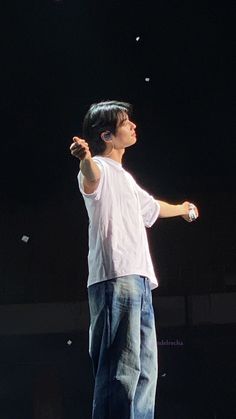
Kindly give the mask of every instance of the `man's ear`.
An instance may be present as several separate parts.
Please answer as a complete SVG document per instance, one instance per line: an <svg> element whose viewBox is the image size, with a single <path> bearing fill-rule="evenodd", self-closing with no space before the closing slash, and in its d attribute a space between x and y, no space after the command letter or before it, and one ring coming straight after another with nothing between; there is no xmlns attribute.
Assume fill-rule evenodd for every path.
<svg viewBox="0 0 236 419"><path fill-rule="evenodd" d="M110 131L107 131L103 132L99 135L101 135L101 139L104 141L110 141L112 138L112 133Z"/></svg>

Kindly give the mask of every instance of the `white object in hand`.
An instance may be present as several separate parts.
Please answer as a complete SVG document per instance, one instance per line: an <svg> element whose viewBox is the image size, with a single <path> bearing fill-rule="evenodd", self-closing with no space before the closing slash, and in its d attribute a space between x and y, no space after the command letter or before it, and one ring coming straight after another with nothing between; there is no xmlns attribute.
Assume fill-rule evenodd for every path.
<svg viewBox="0 0 236 419"><path fill-rule="evenodd" d="M193 204L191 204L190 207L189 213L189 217L190 221L192 221L196 220L197 216L197 214L195 210L195 208Z"/></svg>

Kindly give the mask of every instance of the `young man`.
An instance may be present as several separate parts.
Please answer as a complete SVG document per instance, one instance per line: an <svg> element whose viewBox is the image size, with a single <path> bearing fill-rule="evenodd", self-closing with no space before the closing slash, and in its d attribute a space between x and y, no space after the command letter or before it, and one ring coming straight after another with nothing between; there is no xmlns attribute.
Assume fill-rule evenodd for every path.
<svg viewBox="0 0 236 419"><path fill-rule="evenodd" d="M151 227L158 217L168 217L181 216L187 221L191 221L190 212L194 210L197 218L199 210L188 201L176 206L155 199L139 186L132 177L122 166L122 158L126 148L136 143L136 126L131 120L131 104L111 100L91 105L85 117L83 127L83 139L74 136L70 154L80 159L80 171L78 177L79 187L84 199L89 219L89 246L88 263L89 267L88 290L90 313L89 350L92 359L95 381L93 408L93 419L153 419L154 415L157 374L157 344L151 290L158 286L151 259L145 227Z"/></svg>

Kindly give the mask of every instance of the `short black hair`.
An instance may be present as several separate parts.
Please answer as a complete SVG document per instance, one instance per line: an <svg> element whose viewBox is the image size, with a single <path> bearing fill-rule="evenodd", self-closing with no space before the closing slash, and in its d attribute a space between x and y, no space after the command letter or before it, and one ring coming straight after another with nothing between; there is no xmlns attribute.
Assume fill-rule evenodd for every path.
<svg viewBox="0 0 236 419"><path fill-rule="evenodd" d="M108 131L115 135L118 125L124 121L128 115L129 118L132 113L132 105L126 102L114 101L106 100L101 102L92 104L89 109L84 118L83 125L83 138L88 142L92 155L97 155L101 154L105 151L106 147L105 142L101 138L101 132Z"/></svg>

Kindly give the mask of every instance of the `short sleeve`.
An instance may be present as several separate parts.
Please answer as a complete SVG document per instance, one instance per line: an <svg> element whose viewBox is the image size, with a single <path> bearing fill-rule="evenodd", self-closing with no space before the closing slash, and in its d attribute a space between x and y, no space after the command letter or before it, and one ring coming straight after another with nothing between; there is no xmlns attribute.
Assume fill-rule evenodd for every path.
<svg viewBox="0 0 236 419"><path fill-rule="evenodd" d="M135 186L138 196L141 208L141 212L144 223L146 227L150 227L154 224L157 219L159 215L160 210L160 206L157 200L154 199L149 193L144 190L135 182Z"/></svg>
<svg viewBox="0 0 236 419"><path fill-rule="evenodd" d="M96 160L96 163L99 167L101 174L100 180L97 188L93 193L89 194L85 193L83 183L84 177L81 171L79 171L77 178L80 191L82 195L86 198L90 199L99 200L101 196L101 192L103 187L104 179L104 169L100 162Z"/></svg>

